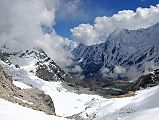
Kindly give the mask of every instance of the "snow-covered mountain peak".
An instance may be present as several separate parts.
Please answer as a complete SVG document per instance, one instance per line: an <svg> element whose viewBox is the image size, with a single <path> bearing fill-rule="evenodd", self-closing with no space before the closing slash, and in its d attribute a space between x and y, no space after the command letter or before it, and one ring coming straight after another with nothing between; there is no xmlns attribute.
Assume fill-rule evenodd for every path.
<svg viewBox="0 0 159 120"><path fill-rule="evenodd" d="M70 75L69 75L56 64L42 49L38 48L33 48L35 49L24 50L26 51L13 53L6 51L2 50L1 55L2 59L3 57L6 59L2 60L7 63L9 65L14 66L15 64L15 67L24 69L29 72L29 73L37 76L47 81L62 81L69 82L67 81L73 82L73 80Z"/></svg>
<svg viewBox="0 0 159 120"><path fill-rule="evenodd" d="M109 68L111 75L115 66L122 66L126 69L126 74L124 76L130 78L128 79L132 79L130 70L136 72L134 73L142 72L140 73L147 71L144 69L149 69L148 66L151 69L159 63L159 55L158 53L159 49L158 44L159 46L159 23L156 24L146 29L130 30L125 29L121 30L116 30L107 38L105 43L103 43L95 45L90 46L80 45L76 48L72 52L75 57L75 62L80 59L81 59L82 57L83 61L79 63L79 64L83 70L83 74L87 77L89 77L93 78L97 76L101 75L100 70L102 68ZM148 64L149 63L155 64L153 65ZM108 75L105 76L110 76L110 74ZM122 76L124 75L120 75L118 76Z"/></svg>

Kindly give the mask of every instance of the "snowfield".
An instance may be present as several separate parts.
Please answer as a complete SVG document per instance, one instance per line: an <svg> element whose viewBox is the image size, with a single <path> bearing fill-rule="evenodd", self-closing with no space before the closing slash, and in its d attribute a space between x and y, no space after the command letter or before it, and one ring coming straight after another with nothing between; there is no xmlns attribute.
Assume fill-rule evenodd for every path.
<svg viewBox="0 0 159 120"><path fill-rule="evenodd" d="M0 60L0 65L2 65L5 71L12 75L12 78L16 81L13 81L14 84L19 87L23 89L30 89L32 85L33 86L43 91L47 94L50 95L54 103L56 115L61 117L59 117L51 116L41 112L22 107L16 104L11 103L4 100L0 99L0 120L26 120L30 119L47 120L65 120L67 116L68 117L70 116L77 115L81 117L81 119L93 120L148 120L152 118L153 116L153 120L157 120L159 119L159 115L157 114L159 111L159 104L158 100L159 92L159 88L158 86L151 88L147 88L147 89L136 92L137 95L135 96L124 98L117 98L107 99L97 95L77 94L73 92L68 91L63 85L61 82L48 82L41 79L37 77L32 73L27 72L30 70L30 65L24 67L17 68L13 65L10 66L1 61Z"/></svg>
<svg viewBox="0 0 159 120"><path fill-rule="evenodd" d="M150 120L150 119L154 120L158 120L159 118L159 114L158 116L159 110L159 108L152 108L154 109L147 110L140 112L137 113L129 116L125 118L117 119L120 120Z"/></svg>
<svg viewBox="0 0 159 120"><path fill-rule="evenodd" d="M30 89L31 87L23 83L24 82L16 81L14 79L13 84L17 87L18 87L22 89Z"/></svg>
<svg viewBox="0 0 159 120"><path fill-rule="evenodd" d="M33 110L28 108L23 107L19 105L11 103L2 99L0 99L0 120L66 120L66 119L58 117L51 115L46 115L45 113L38 111Z"/></svg>

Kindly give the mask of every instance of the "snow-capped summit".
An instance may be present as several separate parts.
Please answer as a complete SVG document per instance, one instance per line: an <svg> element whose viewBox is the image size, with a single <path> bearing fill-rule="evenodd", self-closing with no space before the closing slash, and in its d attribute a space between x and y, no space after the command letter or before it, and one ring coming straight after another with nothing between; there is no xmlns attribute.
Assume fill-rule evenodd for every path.
<svg viewBox="0 0 159 120"><path fill-rule="evenodd" d="M112 33L110 35L107 39L106 42L99 44L90 46L86 46L83 44L79 44L72 52L75 57L74 63L79 64L83 70L83 74L84 74L86 78L93 78L96 76L106 76L111 75L115 72L114 68L117 67L125 69L125 73L112 75L114 78L119 77L127 77L127 79L131 79L136 76L140 73L147 72L147 70L154 69L153 67L158 65L159 63L159 46L158 48L159 42L159 23L156 24L146 29L130 30L125 29L121 30L116 30ZM108 73L106 73L100 72L105 69L108 69ZM79 62L78 62L81 58L83 60ZM132 71L133 73L135 75L132 75Z"/></svg>
<svg viewBox="0 0 159 120"><path fill-rule="evenodd" d="M71 76L66 73L65 72L65 71L58 66L42 49L38 48L34 49L26 50L27 51L17 52L15 53L9 52L3 49L1 51L1 59L6 63L12 66L18 67L22 68L26 70L31 74L35 75L44 80L49 81L62 81L69 82L67 81L73 82L73 80Z"/></svg>

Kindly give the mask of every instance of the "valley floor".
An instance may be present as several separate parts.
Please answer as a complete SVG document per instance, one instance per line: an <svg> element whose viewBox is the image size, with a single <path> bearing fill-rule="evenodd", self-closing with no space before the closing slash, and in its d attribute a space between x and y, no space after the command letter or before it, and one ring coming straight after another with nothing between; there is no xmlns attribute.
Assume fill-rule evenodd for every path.
<svg viewBox="0 0 159 120"><path fill-rule="evenodd" d="M45 113L22 107L16 104L11 103L0 98L0 120L26 120L30 119L30 120L34 119L43 120L63 120L67 119L88 120L144 120L148 120L153 118L153 120L158 120L159 118L158 111L159 113L159 104L158 100L159 92L159 87L157 86L152 88L148 88L144 90L137 91L135 96L128 97L122 98L117 98L107 99L97 95L79 94L69 91L65 88L61 82L48 82L40 79L27 71L27 67L16 68L13 66L9 66L1 61L0 64L4 67L5 71L12 75L14 80L14 84L22 89L29 89L33 86L45 92L46 94L50 95L54 103L55 108L56 116L52 115L46 115Z"/></svg>

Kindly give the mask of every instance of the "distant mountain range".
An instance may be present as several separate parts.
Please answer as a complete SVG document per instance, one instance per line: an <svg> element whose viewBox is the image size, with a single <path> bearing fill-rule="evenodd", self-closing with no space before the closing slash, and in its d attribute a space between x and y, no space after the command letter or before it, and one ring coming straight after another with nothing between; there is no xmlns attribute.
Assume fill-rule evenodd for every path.
<svg viewBox="0 0 159 120"><path fill-rule="evenodd" d="M72 52L72 53L74 57L74 61L70 68L72 68L78 65L83 69L81 70L83 70L81 74L85 76L85 79L90 80L94 79L99 80L116 80L120 79L125 80L131 80L135 77L139 76L142 73L151 71L156 68L159 64L159 23L156 24L146 29L130 30L124 29L120 30L116 30L112 33L110 35L106 40L104 43L96 44L98 45L87 46L82 43L77 46Z"/></svg>

